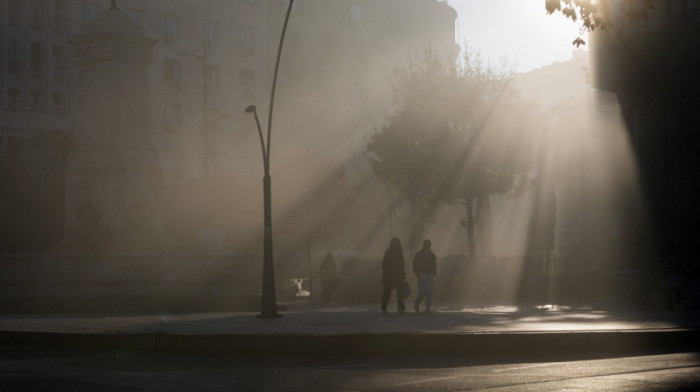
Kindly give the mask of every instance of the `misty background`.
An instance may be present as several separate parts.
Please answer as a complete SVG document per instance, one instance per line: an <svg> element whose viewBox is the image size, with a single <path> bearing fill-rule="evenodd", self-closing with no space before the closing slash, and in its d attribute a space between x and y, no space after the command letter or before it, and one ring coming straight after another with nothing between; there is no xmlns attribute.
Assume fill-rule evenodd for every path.
<svg viewBox="0 0 700 392"><path fill-rule="evenodd" d="M646 220L636 167L616 96L591 88L589 52L570 46L578 27L558 15L547 16L540 1L448 2L427 0L411 1L297 1L292 15L282 56L272 130L271 162L275 268L282 287L288 279L315 277L324 254L333 251L340 273L370 287L378 286L377 268L391 237L399 237L410 256L424 237L430 239L447 275L461 263L472 265L459 285L478 291L497 280L500 299L514 299L529 256L546 277L571 277L571 296L596 281L601 272L627 268L638 252L649 252L654 244L631 243L624 229ZM142 26L146 37L156 40L148 69L149 141L157 151L162 176L157 206L164 236L171 241L171 251L248 254L257 263L262 247L262 161L254 120L242 110L255 103L266 127L270 82L286 1L118 1L121 10ZM86 24L109 8L109 1L54 1L49 8L34 2L3 2L9 26L29 19L31 34L23 36L19 27L3 38L8 64L3 75L3 133L2 252L50 252L65 236L70 213L62 175L80 108L75 97L77 75L69 42ZM431 167L417 158L390 164L396 171L383 172L376 164L391 159L371 147L393 124L418 133L439 128L421 154L432 156ZM425 78L426 86L442 86L434 77L472 83L465 93L402 89L411 72ZM421 195L412 194L396 174L407 168L426 184L412 180ZM492 181L501 172L498 185L474 185L474 177ZM427 65L434 60L448 67L435 73Z"/></svg>

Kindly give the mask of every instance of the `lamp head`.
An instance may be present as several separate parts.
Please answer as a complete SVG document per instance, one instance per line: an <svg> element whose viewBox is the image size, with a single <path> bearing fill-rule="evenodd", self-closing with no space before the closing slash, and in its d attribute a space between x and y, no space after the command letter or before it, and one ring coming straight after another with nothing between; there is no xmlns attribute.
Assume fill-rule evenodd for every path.
<svg viewBox="0 0 700 392"><path fill-rule="evenodd" d="M255 113L256 111L256 106L254 105L249 105L249 106L245 108L245 113Z"/></svg>

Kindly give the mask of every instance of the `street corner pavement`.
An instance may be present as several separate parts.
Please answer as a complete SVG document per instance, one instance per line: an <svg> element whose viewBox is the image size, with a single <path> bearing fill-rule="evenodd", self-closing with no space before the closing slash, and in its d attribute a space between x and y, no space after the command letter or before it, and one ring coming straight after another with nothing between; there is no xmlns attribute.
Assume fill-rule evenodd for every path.
<svg viewBox="0 0 700 392"><path fill-rule="evenodd" d="M688 349L695 350L698 346L700 326L697 315L670 314L656 311L627 310L605 311L584 308L524 309L511 306L437 306L432 314L410 311L400 314L395 310L384 316L376 304L319 306L303 304L289 304L279 319L260 319L253 312L239 313L129 314L94 314L0 315L0 343L5 344L40 344L69 347L125 347L148 350L169 350L220 351L244 353L288 353L295 354L329 353L457 353L465 355L507 355L524 351L534 353L543 351L568 350L589 351L594 348L617 352L628 350Z"/></svg>

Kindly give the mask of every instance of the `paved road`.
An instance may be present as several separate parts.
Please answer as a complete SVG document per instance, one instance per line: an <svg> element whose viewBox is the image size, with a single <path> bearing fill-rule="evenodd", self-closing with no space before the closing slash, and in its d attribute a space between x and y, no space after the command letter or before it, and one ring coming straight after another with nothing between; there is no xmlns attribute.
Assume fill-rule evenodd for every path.
<svg viewBox="0 0 700 392"><path fill-rule="evenodd" d="M259 392L272 391L470 391L474 390L509 391L700 391L700 357L693 353L664 353L630 357L568 361L564 358L477 358L468 360L453 356L429 357L382 356L370 357L262 357L244 358L226 355L155 353L141 353L124 351L64 350L45 350L22 347L7 347L0 355L0 388L3 392L44 390L57 391L88 390L114 392L139 391L255 391Z"/></svg>

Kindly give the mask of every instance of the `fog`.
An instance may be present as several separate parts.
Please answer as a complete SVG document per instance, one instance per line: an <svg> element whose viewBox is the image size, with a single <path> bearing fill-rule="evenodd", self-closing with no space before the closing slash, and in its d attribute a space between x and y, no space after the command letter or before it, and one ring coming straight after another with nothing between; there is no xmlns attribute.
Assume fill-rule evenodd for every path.
<svg viewBox="0 0 700 392"><path fill-rule="evenodd" d="M567 298L596 296L602 291L606 272L627 268L631 259L652 249L635 249L640 234L633 228L644 226L646 216L629 139L615 95L594 90L586 81L587 53L578 52L573 60L510 76L510 83L520 94L529 111L534 106L533 119L507 118L507 113L501 110L496 118L485 118L486 126L517 128L528 122L535 137L528 159L529 168L519 189L488 196L486 205L475 218L475 253L469 258L468 218L464 203L435 202L427 205L422 237L432 239L434 251L441 260L436 289L438 296L476 301L514 302L521 294L527 260L531 257L544 278L558 278L561 287L551 288ZM326 64L325 74L312 74L300 78L282 71L272 128L272 201L275 265L279 288L285 286L288 278L317 278L320 262L328 251L333 251L340 277L346 277L345 301L378 299L381 257L391 238L400 237L405 249L408 272L411 258L411 206L399 189L377 177L367 158L367 144L393 111L389 77L392 69L416 54L398 49L394 52L361 59L361 67L334 67ZM243 175L217 177L210 191L224 198L218 206L203 202L211 211L206 223L220 222L227 241L223 248L262 254L262 162L253 117L244 118L242 129L232 137L231 159L241 160ZM542 231L552 230L554 239L545 262L536 242ZM479 162L467 162L463 170L466 177ZM265 104L258 102L261 118L266 119ZM283 288L281 297L290 299Z"/></svg>
<svg viewBox="0 0 700 392"><path fill-rule="evenodd" d="M658 248L648 233L649 218L630 139L616 95L591 88L588 52L574 51L571 59L516 75L516 58L490 59L467 49L461 51L454 41L454 12L443 2L421 2L418 11L351 13L348 21L331 26L330 18L308 17L318 11L300 2L288 29L281 57L270 137L274 266L281 299L294 300L299 291L289 287L290 279L311 280L311 297L319 298L319 264L331 251L340 278L338 302L379 301L382 256L394 236L403 244L406 273L412 286L411 261L424 239L430 239L437 258L436 298L471 303L531 301L539 304L597 297L613 289L613 272L645 265ZM132 62L121 75L129 88L110 90L89 80L108 68L80 68L76 103L76 145L68 153L67 188L65 206L65 236L76 244L119 232L130 241L102 241L90 251L145 251L142 227L128 222L130 213L149 221L148 228L159 232L158 250L201 261L212 257L245 259L246 267L234 272L245 296L257 297L263 250L263 156L254 116L243 109L256 104L265 138L269 120L272 61L280 34L286 1L271 1L261 20L273 27L255 30L262 47L243 60L225 45L239 49L239 41L224 36L211 48L183 32L182 51L153 39L153 64ZM122 190L114 179L114 195L104 190L73 201L74 195L84 191L80 169L97 170L94 162L114 163L110 155L90 151L105 147L139 152L141 158L123 161L142 170L132 193ZM182 81L163 78L163 61L177 59L182 69ZM81 227L86 238L70 237L81 223L76 210L89 213L92 226ZM230 264L212 264L200 269L211 275L227 274ZM86 250L55 240L60 251ZM184 12L211 14L215 9L197 9L188 4ZM225 65L245 61L252 74ZM162 178L151 177L156 160L157 152ZM218 76L202 71L218 63ZM184 270L194 274L200 265L192 262ZM106 209L113 216L103 225L101 214ZM23 245L12 250L46 250ZM153 35L144 22L144 37ZM329 17L341 9L329 7ZM121 223L119 208L127 209ZM362 19L365 29L352 24Z"/></svg>

